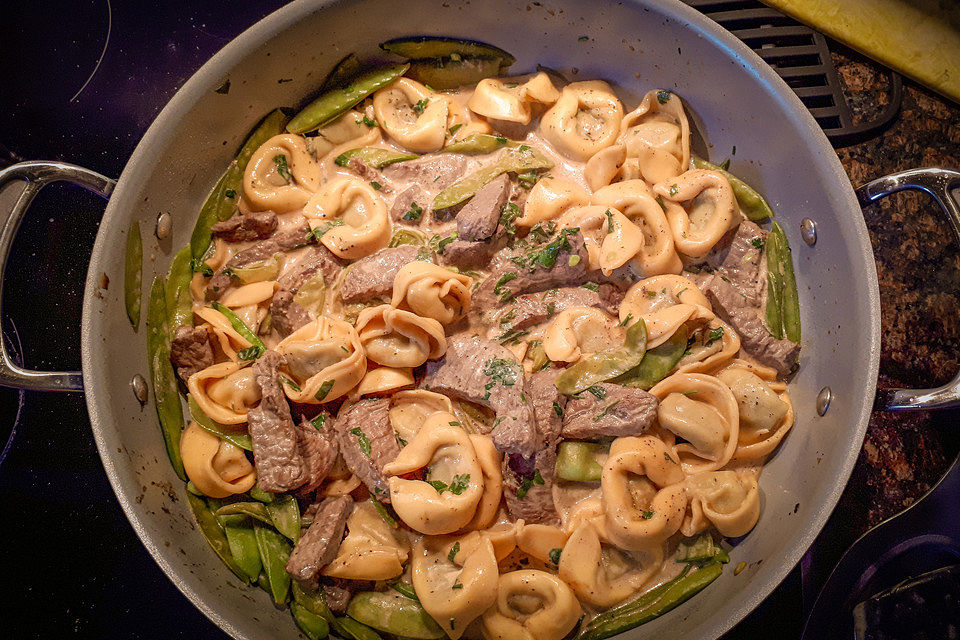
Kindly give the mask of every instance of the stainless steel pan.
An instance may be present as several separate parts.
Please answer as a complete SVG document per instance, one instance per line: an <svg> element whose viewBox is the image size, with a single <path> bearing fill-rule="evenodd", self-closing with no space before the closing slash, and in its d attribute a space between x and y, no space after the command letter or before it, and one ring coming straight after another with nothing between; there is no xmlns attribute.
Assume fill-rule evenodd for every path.
<svg viewBox="0 0 960 640"><path fill-rule="evenodd" d="M171 580L212 620L236 638L292 638L298 635L287 614L275 609L261 591L242 587L209 549L194 525L179 482L169 465L152 407L141 408L130 381L146 371L145 331L133 332L125 317L121 287L101 288L102 273L121 283L126 229L135 218L146 231L154 228L158 211L173 216L172 238L145 237L144 283L167 270L174 249L187 243L198 208L252 125L276 105L298 105L315 90L327 69L348 52L373 53L378 43L393 36L424 33L461 36L495 43L517 55L516 72L532 70L536 63L569 70L580 78L607 78L634 95L654 86L674 89L688 102L694 123L719 157L736 149L737 171L769 197L794 248L804 331L802 366L791 388L798 417L796 426L764 472L761 483L764 498L759 526L733 550L734 563L745 560L748 568L737 577L730 570L699 596L663 617L626 634L630 638L715 638L733 626L770 593L801 557L833 509L857 458L874 398L880 346L879 296L874 262L858 199L827 139L790 89L748 48L708 19L675 0L449 2L442 0L360 0L348 1L300 0L259 21L205 64L172 99L144 136L117 182L65 163L39 162L19 164L0 172L1 263L5 263L17 227L33 196L43 185L60 179L80 184L110 199L93 251L87 276L82 325L82 372L29 372L13 365L6 353L0 353L0 384L51 391L85 391L92 427L106 472L135 531ZM960 213L948 190L960 174L926 169L881 179L858 192L863 205L899 188L919 188L935 194L957 231ZM898 407L937 406L956 402L958 382L943 389L896 393L891 402ZM810 247L800 240L800 222L806 217L815 222L817 242ZM214 91L229 78L231 91L225 95Z"/></svg>

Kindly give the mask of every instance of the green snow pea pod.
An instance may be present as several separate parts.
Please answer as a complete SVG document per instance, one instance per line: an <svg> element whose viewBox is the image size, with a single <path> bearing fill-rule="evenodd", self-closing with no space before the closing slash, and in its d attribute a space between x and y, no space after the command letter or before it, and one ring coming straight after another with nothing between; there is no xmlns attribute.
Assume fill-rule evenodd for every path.
<svg viewBox="0 0 960 640"><path fill-rule="evenodd" d="M503 69L510 66L517 60L509 52L492 45L483 42L446 37L428 36L418 36L414 37L400 37L381 43L380 48L396 55L410 59L449 58L477 56L481 57L498 58Z"/></svg>
<svg viewBox="0 0 960 640"><path fill-rule="evenodd" d="M200 425L201 427L228 442L248 451L252 451L252 441L250 436L245 433L240 433L228 426L218 423L207 416L189 393L187 397L188 403L188 408L192 419Z"/></svg>
<svg viewBox="0 0 960 640"><path fill-rule="evenodd" d="M767 237L764 246L766 257L768 286L765 307L765 321L772 336L781 340L783 336L783 319L782 315L783 301L783 281L784 277L782 272L781 253L778 234L770 232Z"/></svg>
<svg viewBox="0 0 960 640"><path fill-rule="evenodd" d="M434 210L444 209L461 203L475 195L481 188L501 174L509 172L518 172L536 169L548 169L554 166L553 162L538 150L526 145L522 145L516 148L507 149L494 163L462 178L439 193L435 198L432 205Z"/></svg>
<svg viewBox="0 0 960 640"><path fill-rule="evenodd" d="M241 319L231 310L220 303L215 301L212 305L214 309L224 315L230 323L234 330L251 343L252 347L244 350L238 354L241 359L255 359L261 356L266 349L265 345L259 337L251 331Z"/></svg>
<svg viewBox="0 0 960 640"><path fill-rule="evenodd" d="M271 527L264 526L258 523L254 523L254 531L260 556L267 578L271 594L275 603L282 606L288 601L291 583L291 578L284 568L293 547L286 538Z"/></svg>
<svg viewBox="0 0 960 640"><path fill-rule="evenodd" d="M388 244L388 248L394 248L403 245L410 245L422 247L426 244L426 238L419 232L407 229L399 229L392 236Z"/></svg>
<svg viewBox="0 0 960 640"><path fill-rule="evenodd" d="M678 545L677 554L677 561L689 563L703 563L708 561L715 560L724 564L729 562L729 556L725 550L714 542L712 536L708 533L704 533L691 542L682 542Z"/></svg>
<svg viewBox="0 0 960 640"><path fill-rule="evenodd" d="M519 146L519 143L513 142L503 136L486 134L472 134L450 144L442 148L439 152L443 153L480 154L487 154L508 145L514 147Z"/></svg>
<svg viewBox="0 0 960 640"><path fill-rule="evenodd" d="M321 91L325 91L344 86L361 72L362 66L357 55L351 52L339 61L333 68L327 76L321 86Z"/></svg>
<svg viewBox="0 0 960 640"><path fill-rule="evenodd" d="M366 165L379 169L394 163L416 159L420 155L409 153L401 153L393 150L376 147L360 147L343 152L334 159L335 164L342 167L346 167L352 158L358 158L363 161Z"/></svg>
<svg viewBox="0 0 960 640"><path fill-rule="evenodd" d="M273 526L273 521L267 509L265 504L259 502L241 501L226 504L220 507L216 512L217 516L238 515L242 515L247 516L269 525Z"/></svg>
<svg viewBox="0 0 960 640"><path fill-rule="evenodd" d="M603 466L600 462L601 457L609 451L609 446L604 444L590 442L570 441L564 441L559 444L555 469L556 475L563 480L585 482L595 482L600 481L603 470Z"/></svg>
<svg viewBox="0 0 960 640"><path fill-rule="evenodd" d="M224 532L215 515L211 505L216 503L187 492L186 497L202 533L210 546L231 571L244 581L249 582L247 574L237 563L231 553L229 543Z"/></svg>
<svg viewBox="0 0 960 640"><path fill-rule="evenodd" d="M688 331L686 325L681 325L675 333L665 342L658 346L647 351L638 366L610 381L627 386L648 390L668 375L681 359L687 347Z"/></svg>
<svg viewBox="0 0 960 640"><path fill-rule="evenodd" d="M274 501L265 505L266 510L269 515L274 526L278 531L295 543L299 541L301 528L299 507L296 499L290 496L283 496Z"/></svg>
<svg viewBox="0 0 960 640"><path fill-rule="evenodd" d="M299 629L311 640L320 640L329 636L329 623L322 617L313 613L298 603L293 602L290 606L292 616Z"/></svg>
<svg viewBox="0 0 960 640"><path fill-rule="evenodd" d="M399 636L424 640L434 640L444 637L444 631L426 612L417 600L412 599L394 591L384 592L363 592L355 594L348 605L347 614L353 619L377 630Z"/></svg>
<svg viewBox="0 0 960 640"><path fill-rule="evenodd" d="M371 628L349 617L338 617L333 628L346 640L382 640L380 636Z"/></svg>
<svg viewBox="0 0 960 640"><path fill-rule="evenodd" d="M126 244L124 282L124 298L126 314L135 332L139 328L141 313L142 281L142 242L138 220L134 220L129 227Z"/></svg>
<svg viewBox="0 0 960 640"><path fill-rule="evenodd" d="M176 329L182 325L193 325L192 299L190 289L190 283L194 274L190 265L191 255L189 247L185 247L175 255L168 274L165 288L166 304L169 320L170 332L175 333Z"/></svg>
<svg viewBox="0 0 960 640"><path fill-rule="evenodd" d="M695 168L713 171L720 173L726 177L732 188L740 209L749 220L758 221L774 217L774 212L765 199L753 188L737 177L721 167L695 156L691 156L691 163Z"/></svg>
<svg viewBox="0 0 960 640"><path fill-rule="evenodd" d="M473 85L486 78L497 76L501 70L501 60L496 58L471 56L455 58L451 57L429 59L411 60L408 76L434 89L441 91L468 85Z"/></svg>
<svg viewBox="0 0 960 640"><path fill-rule="evenodd" d="M252 523L249 517L241 515L217 515L217 519L222 527L233 559L247 577L247 581L252 584L258 580L262 567Z"/></svg>
<svg viewBox="0 0 960 640"><path fill-rule="evenodd" d="M778 260L780 264L778 271L782 274L782 289L781 308L784 334L786 338L798 344L801 337L801 331L798 288L796 282L792 258L792 252L782 227L775 221L772 226L771 235L776 235L777 239Z"/></svg>
<svg viewBox="0 0 960 640"><path fill-rule="evenodd" d="M147 320L148 329L147 340L150 377L153 384L156 409L169 458L176 473L182 480L187 481L180 452L180 438L184 424L182 408L176 377L170 359L170 351L168 317L165 301L165 289L163 276L157 276L153 283L148 301Z"/></svg>
<svg viewBox="0 0 960 640"><path fill-rule="evenodd" d="M287 130L291 133L304 133L316 129L333 120L376 91L388 85L401 76L409 69L408 63L376 69L357 77L344 87L331 90L323 94L298 113L287 125Z"/></svg>
<svg viewBox="0 0 960 640"><path fill-rule="evenodd" d="M566 395L573 395L582 391L595 384L613 379L626 373L641 363L646 350L647 334L645 323L641 318L627 329L624 347L611 349L586 356L569 367L556 378L555 385L560 392Z"/></svg>

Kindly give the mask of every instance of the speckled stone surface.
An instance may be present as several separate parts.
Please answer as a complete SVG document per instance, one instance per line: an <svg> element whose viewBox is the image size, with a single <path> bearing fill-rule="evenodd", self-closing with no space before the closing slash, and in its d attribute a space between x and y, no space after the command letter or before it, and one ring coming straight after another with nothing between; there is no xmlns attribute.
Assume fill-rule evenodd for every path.
<svg viewBox="0 0 960 640"><path fill-rule="evenodd" d="M882 351L878 389L936 386L949 381L960 368L960 252L944 216L930 198L917 192L896 194L864 210L877 265L882 311ZM934 412L900 413L874 412L854 472L835 512L811 552L814 576L804 575L804 582L819 583L849 544L874 525L902 511L929 490L947 470L960 449L960 410ZM886 131L837 152L854 186L895 171L926 166L960 167L960 107L910 82L905 82L901 111ZM833 55L848 98L858 118L870 120L885 104L890 73L857 54L845 51Z"/></svg>

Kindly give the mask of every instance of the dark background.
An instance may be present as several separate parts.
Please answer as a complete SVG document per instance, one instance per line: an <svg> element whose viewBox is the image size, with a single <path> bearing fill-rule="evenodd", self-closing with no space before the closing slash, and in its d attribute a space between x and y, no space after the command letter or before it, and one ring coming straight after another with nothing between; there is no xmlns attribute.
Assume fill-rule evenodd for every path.
<svg viewBox="0 0 960 640"><path fill-rule="evenodd" d="M93 638L225 638L172 586L140 544L117 503L98 459L81 394L23 394L0 388L0 487L0 525L3 529L5 586L0 603L0 617L14 637L46 637L64 633ZM116 178L152 119L193 72L238 33L284 3L277 0L142 3L98 0L5 3L0 57L5 72L0 87L0 163L24 159L63 159ZM804 581L799 567L728 639L799 636L802 614L842 551L869 525L903 508L934 483L957 451L958 439L944 421L917 414L905 423L875 413L865 450L840 508L803 562ZM52 186L39 195L19 235L5 275L3 337L30 368L78 369L82 281L104 203L76 188ZM959 331L940 326L929 339L914 336L910 345L899 344L903 312L925 313L924 304L948 313L957 311L956 298L926 300L923 285L907 280L914 298L896 298L905 288L900 278L902 236L888 238L898 257L886 259L883 250L890 228L874 221L871 225L884 297L884 371L881 386L897 383L918 386L952 376ZM904 120L882 139L840 152L846 169L858 182L897 168L937 163L958 164L954 155L943 156L935 134L957 129L957 111L925 91L910 86L906 101L926 123L933 142L917 141L924 129ZM956 248L945 234L907 256L922 265L930 254L948 264L956 262ZM878 69L858 57L843 53L844 82L852 86ZM103 51L109 23L111 38L96 73L81 91ZM936 218L927 205L907 200L909 206ZM960 145L960 136L949 136L951 151ZM900 234L905 223L894 218L892 228ZM898 144L909 152L886 156ZM911 469L906 479L897 464Z"/></svg>

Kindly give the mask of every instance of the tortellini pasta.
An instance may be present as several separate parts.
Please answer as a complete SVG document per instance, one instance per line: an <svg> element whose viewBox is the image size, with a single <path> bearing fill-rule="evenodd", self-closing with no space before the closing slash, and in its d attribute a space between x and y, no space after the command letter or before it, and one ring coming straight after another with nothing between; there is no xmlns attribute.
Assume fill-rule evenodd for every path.
<svg viewBox="0 0 960 640"><path fill-rule="evenodd" d="M207 431L192 420L181 436L180 451L187 476L202 493L213 498L224 498L231 495L244 493L252 488L256 481L256 473L252 465L244 454L243 450Z"/></svg>
<svg viewBox="0 0 960 640"><path fill-rule="evenodd" d="M549 176L544 176L538 180L531 190L524 205L522 216L516 220L516 226L531 227L538 223L555 219L572 207L579 207L587 204L590 196L583 188L572 182Z"/></svg>
<svg viewBox="0 0 960 640"><path fill-rule="evenodd" d="M251 342L237 332L226 317L220 312L210 307L200 307L195 309L195 314L206 322L223 354L235 363L239 361L238 353L252 346Z"/></svg>
<svg viewBox="0 0 960 640"><path fill-rule="evenodd" d="M719 469L729 462L737 446L739 434L739 414L737 402L729 388L716 377L700 374L677 373L663 380L649 391L659 398L658 425L686 441L675 446L684 471L688 474Z"/></svg>
<svg viewBox="0 0 960 640"><path fill-rule="evenodd" d="M605 206L618 211L640 231L641 243L642 248L631 256L630 263L633 271L642 278L662 274L679 274L682 269L682 264L674 246L673 235L663 211L643 181L639 180L628 180L602 188L595 192L591 198L591 204Z"/></svg>
<svg viewBox="0 0 960 640"><path fill-rule="evenodd" d="M740 422L739 445L734 455L736 459L754 460L761 459L773 451L793 425L794 418L792 406L788 394L778 395L768 383L749 370L731 365L716 375L728 386L736 399L739 409Z"/></svg>
<svg viewBox="0 0 960 640"><path fill-rule="evenodd" d="M460 104L454 96L442 96L448 103L447 131L448 130L447 144L477 134L489 134L493 129L485 120L473 116L470 110Z"/></svg>
<svg viewBox="0 0 960 640"><path fill-rule="evenodd" d="M228 361L215 364L194 374L188 379L187 386L192 397L207 416L216 422L227 425L235 425L247 422L247 411L259 403L261 396L260 388L254 377L252 367L246 367L237 362Z"/></svg>
<svg viewBox="0 0 960 640"><path fill-rule="evenodd" d="M723 535L729 537L738 537L746 534L757 524L760 512L759 490L756 479L747 472L739 473L729 470L693 474L686 481L690 502L690 513L684 524L684 535L692 535L706 528L708 520Z"/></svg>
<svg viewBox="0 0 960 640"><path fill-rule="evenodd" d="M422 389L399 391L391 397L391 407L389 413L391 424L398 437L405 442L411 441L429 416L438 412L454 413L454 408L448 396Z"/></svg>
<svg viewBox="0 0 960 640"><path fill-rule="evenodd" d="M526 554L546 564L556 565L559 556L569 537L569 533L557 527L541 524L524 524L517 535L517 546Z"/></svg>
<svg viewBox="0 0 960 640"><path fill-rule="evenodd" d="M346 523L347 534L341 543L336 558L320 570L324 576L357 580L387 580L401 575L409 553L407 544L401 533L390 527L379 514L370 501L356 503Z"/></svg>
<svg viewBox="0 0 960 640"><path fill-rule="evenodd" d="M600 150L611 145L618 137L623 116L623 106L608 85L601 81L574 82L564 87L558 100L542 117L540 126L543 137L565 155L575 160L585 161Z"/></svg>
<svg viewBox="0 0 960 640"><path fill-rule="evenodd" d="M416 386L416 379L410 367L405 368L383 367L369 368L355 389L355 396L376 395L381 395L411 387Z"/></svg>
<svg viewBox="0 0 960 640"><path fill-rule="evenodd" d="M529 569L510 572L500 576L496 590L496 604L482 616L481 626L485 640L561 640L573 630L581 615L581 607L574 593L569 586L552 574L543 571Z"/></svg>
<svg viewBox="0 0 960 640"><path fill-rule="evenodd" d="M272 210L278 213L283 213L301 209L320 186L321 175L319 167L307 149L302 137L289 134L282 134L270 138L254 152L245 169L243 181L244 197L253 210Z"/></svg>
<svg viewBox="0 0 960 640"><path fill-rule="evenodd" d="M739 208L728 180L720 172L692 169L675 178L653 185L653 191L665 201L672 203L686 203L686 208L679 206L668 206L666 214L677 250L682 253L693 258L700 258L706 255L725 234L739 225L741 218Z"/></svg>
<svg viewBox="0 0 960 640"><path fill-rule="evenodd" d="M448 101L418 82L407 78L400 78L387 87L376 92L373 97L373 105L376 118L387 134L401 146L414 152L423 153L436 151L442 147L448 130L447 124L449 109Z"/></svg>
<svg viewBox="0 0 960 640"><path fill-rule="evenodd" d="M452 640L456 640L462 636L468 625L494 604L496 598L499 569L490 538L480 536L469 552L461 552L460 563L454 563L450 558L453 545L459 542L444 538L421 538L414 547L411 565L412 582L422 605L429 615L436 620ZM453 589L455 584L462 586Z"/></svg>
<svg viewBox="0 0 960 640"><path fill-rule="evenodd" d="M626 164L636 164L635 168L624 167L625 171L632 173L652 184L677 177L688 168L690 157L689 124L680 99L669 91L655 90L647 93L639 106L622 119L620 141L625 147Z"/></svg>
<svg viewBox="0 0 960 640"><path fill-rule="evenodd" d="M320 316L292 333L278 344L277 351L285 357L286 363L281 369L281 373L289 378L283 384L286 397L295 402L313 404L329 402L338 398L353 389L363 378L367 369L366 358L356 330L344 320Z"/></svg>
<svg viewBox="0 0 960 640"><path fill-rule="evenodd" d="M560 312L548 327L543 340L543 347L548 359L557 362L576 362L583 356L623 345L625 330L616 319L599 309L592 307L571 307Z"/></svg>
<svg viewBox="0 0 960 640"><path fill-rule="evenodd" d="M584 178L591 190L596 191L620 179L636 179L637 175L626 175L629 166L625 166L626 158L626 148L624 144L616 143L597 152L587 160L584 169Z"/></svg>
<svg viewBox="0 0 960 640"><path fill-rule="evenodd" d="M644 279L633 284L627 292L619 308L619 316L622 321L644 319L647 329L647 348L655 348L670 338L680 326L692 320L710 321L715 318L710 303L691 280L678 275L668 274Z"/></svg>
<svg viewBox="0 0 960 640"><path fill-rule="evenodd" d="M402 449L395 460L384 467L384 473L389 476L391 503L398 516L414 530L430 535L446 534L459 530L470 522L483 495L483 473L473 443L452 414L438 411L429 417L411 441ZM414 480L397 477L426 468L426 480Z"/></svg>
<svg viewBox="0 0 960 640"><path fill-rule="evenodd" d="M573 208L564 213L557 222L558 229L579 228L587 249L591 269L601 270L605 275L609 275L617 268L628 262L642 249L644 240L642 231L617 210L610 207L593 205Z"/></svg>
<svg viewBox="0 0 960 640"><path fill-rule="evenodd" d="M427 360L442 357L446 350L446 340L443 327L437 320L425 317L387 305L364 308L357 318L356 330L368 358L379 364L390 367L418 367Z"/></svg>
<svg viewBox="0 0 960 640"><path fill-rule="evenodd" d="M367 182L355 177L343 177L332 180L322 187L304 206L304 212L320 242L341 259L359 259L385 247L389 241L391 226L385 202Z"/></svg>
<svg viewBox="0 0 960 640"><path fill-rule="evenodd" d="M711 320L698 332L694 335L687 351L679 362L676 371L682 373L714 373L733 359L741 348L741 341L737 333L728 325L716 317Z"/></svg>
<svg viewBox="0 0 960 640"><path fill-rule="evenodd" d="M362 137L367 137L375 127L369 127L363 123L364 114L352 109L346 112L329 124L322 127L316 131L316 135L307 138L307 148L316 158L320 159L336 147L345 143L354 141ZM379 136L378 129L374 135Z"/></svg>
<svg viewBox="0 0 960 640"><path fill-rule="evenodd" d="M519 123L525 125L530 123L532 116L531 103L550 105L558 100L560 93L555 87L546 73L540 72L521 84L506 82L514 79L503 79L489 78L481 80L477 85L468 103L468 108L475 113L493 119Z"/></svg>
<svg viewBox="0 0 960 640"><path fill-rule="evenodd" d="M617 438L611 446L610 453L602 473L601 485L605 508L607 536L620 548L628 550L643 550L659 545L679 529L683 521L687 502L683 485L684 475L676 455L671 453L660 439L650 436Z"/></svg>
<svg viewBox="0 0 960 640"><path fill-rule="evenodd" d="M483 492L472 518L462 529L467 530L476 530L485 529L491 525L496 518L502 495L502 474L501 470L502 458L488 435L470 434L469 439L474 448L482 472Z"/></svg>
<svg viewBox="0 0 960 640"><path fill-rule="evenodd" d="M435 320L443 325L447 325L463 317L468 311L471 300L471 278L425 261L414 261L403 266L395 276L391 304L395 308L408 309L417 315Z"/></svg>

